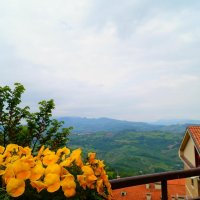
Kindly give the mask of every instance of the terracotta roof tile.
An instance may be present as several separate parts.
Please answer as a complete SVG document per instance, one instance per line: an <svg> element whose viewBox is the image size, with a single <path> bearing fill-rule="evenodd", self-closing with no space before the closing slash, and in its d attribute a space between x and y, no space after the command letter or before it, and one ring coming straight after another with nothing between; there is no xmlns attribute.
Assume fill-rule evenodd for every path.
<svg viewBox="0 0 200 200"><path fill-rule="evenodd" d="M200 126L189 126L188 128L189 132L195 143L195 144L199 151L200 151Z"/></svg>
<svg viewBox="0 0 200 200"><path fill-rule="evenodd" d="M149 193L151 194L152 200L160 200L161 194L161 189L155 189L155 184L153 183L151 183L149 189L146 188L146 185L141 185L130 187L123 188L114 190L113 192L114 200L146 200L146 194ZM170 198L170 200L172 196L178 196L176 195L185 196L186 194L185 183L185 179L180 179L178 180L172 180L168 181L168 195ZM126 192L126 195L122 196L121 193L122 192Z"/></svg>

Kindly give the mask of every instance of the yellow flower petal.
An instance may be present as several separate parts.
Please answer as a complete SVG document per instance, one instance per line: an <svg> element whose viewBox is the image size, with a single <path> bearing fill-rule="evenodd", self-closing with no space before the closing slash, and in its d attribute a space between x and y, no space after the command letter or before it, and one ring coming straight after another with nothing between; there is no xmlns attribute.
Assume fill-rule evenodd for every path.
<svg viewBox="0 0 200 200"><path fill-rule="evenodd" d="M39 181L31 181L31 183L30 183L33 188L37 188L36 189L38 193L42 190L46 188L46 186L43 182Z"/></svg>
<svg viewBox="0 0 200 200"><path fill-rule="evenodd" d="M44 179L44 182L47 187L47 191L49 192L53 192L57 191L60 187L60 179L58 175L56 174L47 174Z"/></svg>
<svg viewBox="0 0 200 200"><path fill-rule="evenodd" d="M5 170L0 170L0 176L4 174L5 174Z"/></svg>
<svg viewBox="0 0 200 200"><path fill-rule="evenodd" d="M0 146L0 153L2 154L4 152L5 148L6 147Z"/></svg>
<svg viewBox="0 0 200 200"><path fill-rule="evenodd" d="M24 147L24 148L20 146L19 147L20 154L27 155L31 155L31 153L32 149L28 147Z"/></svg>
<svg viewBox="0 0 200 200"><path fill-rule="evenodd" d="M18 147L20 147L16 144L8 144L6 148L6 151L9 152L14 152L12 151L18 152Z"/></svg>
<svg viewBox="0 0 200 200"><path fill-rule="evenodd" d="M57 164L50 164L50 166L49 164L45 170L45 175L50 174L48 173L55 174L56 174L60 176L61 170L61 166Z"/></svg>
<svg viewBox="0 0 200 200"><path fill-rule="evenodd" d="M23 194L25 190L25 184L24 180L20 179L12 178L8 181L8 184L6 186L6 190L9 195L13 197L17 197Z"/></svg>
<svg viewBox="0 0 200 200"><path fill-rule="evenodd" d="M43 157L43 164L47 166L47 165L56 163L58 161L59 157L57 155L53 154L50 154Z"/></svg>
<svg viewBox="0 0 200 200"><path fill-rule="evenodd" d="M93 175L94 173L93 169L89 166L84 166L81 168L84 173L84 174L89 175Z"/></svg>
<svg viewBox="0 0 200 200"><path fill-rule="evenodd" d="M88 153L89 164L90 162L91 164L95 161L96 153Z"/></svg>
<svg viewBox="0 0 200 200"><path fill-rule="evenodd" d="M81 152L82 152L80 148L73 150L70 156L73 160L75 160L79 158L81 154Z"/></svg>
<svg viewBox="0 0 200 200"><path fill-rule="evenodd" d="M67 158L67 159L61 162L60 165L61 166L69 167L72 163L72 159L71 158Z"/></svg>
<svg viewBox="0 0 200 200"><path fill-rule="evenodd" d="M61 172L60 177L64 177L70 172L68 170L63 167L61 167Z"/></svg>
<svg viewBox="0 0 200 200"><path fill-rule="evenodd" d="M104 193L103 182L103 180L101 179L99 180L97 180L97 185L96 183L97 189L97 191L100 195Z"/></svg>
<svg viewBox="0 0 200 200"><path fill-rule="evenodd" d="M45 170L42 165L41 161L38 161L34 168L31 169L31 173L30 180L31 180L35 181L41 178L41 176L43 176Z"/></svg>
<svg viewBox="0 0 200 200"><path fill-rule="evenodd" d="M67 174L64 179L64 181L63 179L61 183L62 189L63 191L65 196L67 197L71 197L75 195L76 191L76 184L74 180L74 176L71 174Z"/></svg>
<svg viewBox="0 0 200 200"><path fill-rule="evenodd" d="M98 179L97 178L95 175L89 175L87 178L88 183L89 182L92 182Z"/></svg>
<svg viewBox="0 0 200 200"><path fill-rule="evenodd" d="M15 177L15 175L13 171L12 165L10 164L8 164L5 170L5 174L4 172L2 179L3 178L5 183L7 184L8 183L10 179Z"/></svg>
<svg viewBox="0 0 200 200"><path fill-rule="evenodd" d="M4 156L2 155L0 155L0 165L4 164L3 163Z"/></svg>
<svg viewBox="0 0 200 200"><path fill-rule="evenodd" d="M79 183L81 186L81 188L82 186L85 190L87 185L86 179L86 176L84 175L77 175L77 179Z"/></svg>
<svg viewBox="0 0 200 200"><path fill-rule="evenodd" d="M24 180L29 178L31 174L30 167L28 163L24 162L21 160L17 160L17 161L13 163L13 170L17 178L24 179Z"/></svg>
<svg viewBox="0 0 200 200"><path fill-rule="evenodd" d="M70 189L65 189L64 191L64 195L69 198L69 197L73 197L76 193L76 190L73 188L68 188Z"/></svg>
<svg viewBox="0 0 200 200"><path fill-rule="evenodd" d="M43 150L43 155L47 155L54 154L54 152L50 150L48 149L50 148L45 148L47 149Z"/></svg>
<svg viewBox="0 0 200 200"><path fill-rule="evenodd" d="M69 155L70 154L70 150L68 148L64 147L62 148L57 150L56 154L59 158L62 153L66 155Z"/></svg>
<svg viewBox="0 0 200 200"><path fill-rule="evenodd" d="M62 179L61 184L62 188L73 188L71 187L75 188L76 186L76 184L74 180L74 176L73 175L69 173L70 174L67 174L63 180Z"/></svg>
<svg viewBox="0 0 200 200"><path fill-rule="evenodd" d="M36 155L37 159L40 159L41 155L42 156L44 149L44 145L43 145L38 152L37 157Z"/></svg>

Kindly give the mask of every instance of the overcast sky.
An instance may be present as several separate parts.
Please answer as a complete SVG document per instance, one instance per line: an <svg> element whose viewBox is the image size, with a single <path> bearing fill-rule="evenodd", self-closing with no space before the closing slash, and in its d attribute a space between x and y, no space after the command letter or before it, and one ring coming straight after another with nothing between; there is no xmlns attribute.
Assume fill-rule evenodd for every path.
<svg viewBox="0 0 200 200"><path fill-rule="evenodd" d="M14 82L21 82L27 89L23 96L23 102L34 110L40 100L54 98L56 105L54 116L107 117L135 121L154 121L160 119L186 119L200 119L200 5L200 0L171 0L167 1L153 0L75 0L0 0L0 86L8 85L13 87Z"/></svg>

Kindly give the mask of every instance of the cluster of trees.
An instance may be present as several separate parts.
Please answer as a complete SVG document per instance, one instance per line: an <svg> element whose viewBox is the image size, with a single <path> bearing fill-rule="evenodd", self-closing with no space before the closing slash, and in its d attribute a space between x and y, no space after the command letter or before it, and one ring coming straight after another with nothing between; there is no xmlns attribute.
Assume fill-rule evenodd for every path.
<svg viewBox="0 0 200 200"><path fill-rule="evenodd" d="M48 101L44 100L38 103L39 107L39 112L31 112L29 106L20 107L22 94L24 93L25 89L23 85L19 83L14 83L14 89L12 89L8 86L0 87L0 145L5 146L10 143L14 143L23 146L28 146L32 147L33 152L37 151L40 146L44 145L51 148L52 150L56 150L60 147L65 146L72 127L66 128L62 127L64 122L52 118L52 112L55 107L54 101L52 99Z"/></svg>

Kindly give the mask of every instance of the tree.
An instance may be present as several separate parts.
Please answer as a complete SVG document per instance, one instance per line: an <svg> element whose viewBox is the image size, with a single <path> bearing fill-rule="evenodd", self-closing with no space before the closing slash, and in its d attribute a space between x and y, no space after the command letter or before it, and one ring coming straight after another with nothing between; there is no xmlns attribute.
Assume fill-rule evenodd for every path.
<svg viewBox="0 0 200 200"><path fill-rule="evenodd" d="M32 147L33 152L37 151L40 146L44 145L51 148L51 149L56 150L60 147L65 146L72 127L66 128L62 128L63 122L52 118L52 111L55 107L54 101L52 99L48 101L44 100L38 103L39 105L39 111L31 113L29 106L20 107L21 97L25 90L24 86L19 83L14 83L15 87L13 90L8 86L0 87L0 145L5 146L10 143L14 143L23 146L28 146Z"/></svg>

